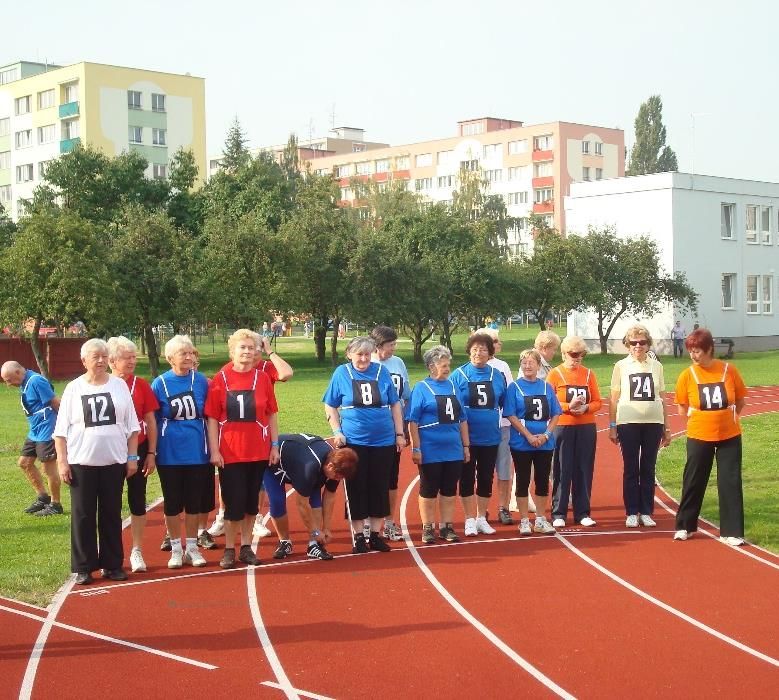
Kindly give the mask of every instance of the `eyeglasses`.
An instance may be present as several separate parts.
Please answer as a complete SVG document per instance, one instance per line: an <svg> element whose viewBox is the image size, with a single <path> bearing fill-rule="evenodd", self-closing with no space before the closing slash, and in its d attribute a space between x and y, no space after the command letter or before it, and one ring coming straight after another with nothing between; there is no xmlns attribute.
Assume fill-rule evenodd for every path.
<svg viewBox="0 0 779 700"><path fill-rule="evenodd" d="M574 351L569 351L565 353L570 357L576 359L585 355L587 353Z"/></svg>
<svg viewBox="0 0 779 700"><path fill-rule="evenodd" d="M648 341L644 339L640 339L642 340L630 340L628 341L629 345L634 346L643 346L648 345Z"/></svg>

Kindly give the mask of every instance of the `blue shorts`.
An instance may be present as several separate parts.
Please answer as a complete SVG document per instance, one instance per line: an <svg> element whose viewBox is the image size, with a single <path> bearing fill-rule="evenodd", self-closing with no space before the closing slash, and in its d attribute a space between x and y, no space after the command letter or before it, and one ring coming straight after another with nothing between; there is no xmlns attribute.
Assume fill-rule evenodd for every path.
<svg viewBox="0 0 779 700"><path fill-rule="evenodd" d="M287 515L286 498L286 491L285 486L280 484L270 471L266 470L263 480L263 484L268 497L271 517L276 518ZM309 498L309 503L312 509L322 507L321 489L315 489Z"/></svg>

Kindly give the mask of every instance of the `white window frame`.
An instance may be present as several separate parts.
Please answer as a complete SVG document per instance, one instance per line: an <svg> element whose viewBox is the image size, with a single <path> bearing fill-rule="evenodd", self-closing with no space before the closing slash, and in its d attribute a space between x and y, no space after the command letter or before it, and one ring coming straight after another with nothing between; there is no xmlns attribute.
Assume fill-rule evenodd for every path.
<svg viewBox="0 0 779 700"><path fill-rule="evenodd" d="M601 168L595 168L595 180L602 180L603 176L603 169Z"/></svg>
<svg viewBox="0 0 779 700"><path fill-rule="evenodd" d="M749 244L758 244L758 228L760 216L759 206L757 205L747 204L745 210L745 241ZM750 229L750 212L754 212L753 223L754 228Z"/></svg>
<svg viewBox="0 0 779 700"><path fill-rule="evenodd" d="M494 144L487 144L483 145L483 158L485 159L497 157L501 154L502 146L499 142Z"/></svg>
<svg viewBox="0 0 779 700"><path fill-rule="evenodd" d="M415 179L415 191L422 191L432 189L432 180L431 176L426 178L419 178Z"/></svg>
<svg viewBox="0 0 779 700"><path fill-rule="evenodd" d="M446 189L454 187L454 175L444 175L442 176L438 176L437 180L437 184L438 188L442 188Z"/></svg>
<svg viewBox="0 0 779 700"><path fill-rule="evenodd" d="M375 160L375 173L385 173L390 171L390 162L388 158L383 159Z"/></svg>
<svg viewBox="0 0 779 700"><path fill-rule="evenodd" d="M766 245L772 245L772 232L771 227L772 211L772 207L768 206L761 206L759 227L761 244Z"/></svg>
<svg viewBox="0 0 779 700"><path fill-rule="evenodd" d="M16 132L14 141L16 149L20 149L27 148L32 146L32 129L27 129ZM24 139L20 138L23 135L27 135Z"/></svg>
<svg viewBox="0 0 779 700"><path fill-rule="evenodd" d="M528 140L526 139L517 140L508 142L508 155L517 155L522 154L527 152L528 146Z"/></svg>
<svg viewBox="0 0 779 700"><path fill-rule="evenodd" d="M151 99L152 111L159 112L166 112L165 100L166 102L166 95L161 93L151 93Z"/></svg>
<svg viewBox="0 0 779 700"><path fill-rule="evenodd" d="M534 172L533 174L534 178L545 177L552 177L554 173L553 165L553 161L540 161L533 164Z"/></svg>
<svg viewBox="0 0 779 700"><path fill-rule="evenodd" d="M751 315L758 314L760 310L760 275L746 275L745 294L745 308L746 314Z"/></svg>
<svg viewBox="0 0 779 700"><path fill-rule="evenodd" d="M491 169L484 172L485 177L488 182L502 182L502 169Z"/></svg>
<svg viewBox="0 0 779 700"><path fill-rule="evenodd" d="M38 145L42 144L53 143L56 139L56 128L54 124L49 124L51 125L46 125L37 127ZM47 134L51 138L46 138ZM44 130L48 130L48 133Z"/></svg>
<svg viewBox="0 0 779 700"><path fill-rule="evenodd" d="M11 151L6 151L0 152L0 170L7 170L11 169Z"/></svg>
<svg viewBox="0 0 779 700"><path fill-rule="evenodd" d="M352 163L335 166L335 176L339 178L350 177L352 173Z"/></svg>
<svg viewBox="0 0 779 700"><path fill-rule="evenodd" d="M44 161L39 161L38 166L38 178L41 180L45 178L47 170L51 160Z"/></svg>
<svg viewBox="0 0 779 700"><path fill-rule="evenodd" d="M16 168L16 183L20 184L32 181L34 178L34 167L32 163L17 165Z"/></svg>
<svg viewBox="0 0 779 700"><path fill-rule="evenodd" d="M128 137L131 144L143 144L143 127L131 125L129 128L129 133Z"/></svg>
<svg viewBox="0 0 779 700"><path fill-rule="evenodd" d="M166 146L166 129L152 128L152 144L158 146Z"/></svg>
<svg viewBox="0 0 779 700"><path fill-rule="evenodd" d="M0 118L0 137L10 135L10 116L5 118Z"/></svg>
<svg viewBox="0 0 779 700"><path fill-rule="evenodd" d="M433 165L433 160L432 153L425 153L421 154L417 154L415 160L416 167L428 167Z"/></svg>
<svg viewBox="0 0 779 700"><path fill-rule="evenodd" d="M131 90L127 90L127 101L128 109L138 110L142 109L142 95L141 91Z"/></svg>
<svg viewBox="0 0 779 700"><path fill-rule="evenodd" d="M72 120L61 121L61 136L62 140L68 140L80 137L80 124L78 119L72 119Z"/></svg>
<svg viewBox="0 0 779 700"><path fill-rule="evenodd" d="M167 179L167 164L162 164L152 163L152 174L154 179Z"/></svg>
<svg viewBox="0 0 779 700"><path fill-rule="evenodd" d="M361 161L356 163L355 164L355 171L356 175L368 175L372 174L371 161Z"/></svg>
<svg viewBox="0 0 779 700"><path fill-rule="evenodd" d="M533 140L534 150L541 151L553 150L554 146L554 134L544 134L542 135L534 136Z"/></svg>
<svg viewBox="0 0 779 700"><path fill-rule="evenodd" d="M583 181L589 181L591 180L590 171L590 167L584 166L582 169L582 177Z"/></svg>
<svg viewBox="0 0 779 700"><path fill-rule="evenodd" d="M0 185L0 205L4 205L10 203L12 195L11 190L11 185Z"/></svg>
<svg viewBox="0 0 779 700"><path fill-rule="evenodd" d="M553 188L549 187L545 187L543 188L538 188L534 189L534 203L539 204L546 203L554 199L554 192Z"/></svg>
<svg viewBox="0 0 779 700"><path fill-rule="evenodd" d="M594 151L595 155L602 155L602 150L603 142L599 141L595 141L594 144Z"/></svg>
<svg viewBox="0 0 779 700"><path fill-rule="evenodd" d="M396 156L395 161L395 170L408 170L410 167L410 155L403 155L401 156Z"/></svg>
<svg viewBox="0 0 779 700"><path fill-rule="evenodd" d="M15 115L18 116L30 113L32 110L32 95L28 95L16 98L15 97L14 104Z"/></svg>
<svg viewBox="0 0 779 700"><path fill-rule="evenodd" d="M452 161L454 154L455 153L451 150L437 152L437 163L439 166L444 165L449 165Z"/></svg>
<svg viewBox="0 0 779 700"><path fill-rule="evenodd" d="M736 214L736 203L721 202L721 239L726 240L735 240L736 238L735 232L736 232L735 224ZM730 236L725 234L728 232L728 224ZM726 211L730 213L726 215Z"/></svg>
<svg viewBox="0 0 779 700"><path fill-rule="evenodd" d="M582 154L587 154L587 156L590 152L590 141L586 140L581 141L582 147Z"/></svg>
<svg viewBox="0 0 779 700"><path fill-rule="evenodd" d="M72 83L74 84L64 85L64 91L65 103L77 102L79 98L78 84Z"/></svg>
<svg viewBox="0 0 779 700"><path fill-rule="evenodd" d="M772 303L773 299L773 275L763 275L761 280L762 288L761 298L762 300L762 313L765 315L772 315L773 313Z"/></svg>
<svg viewBox="0 0 779 700"><path fill-rule="evenodd" d="M53 107L55 104L55 92L53 88L41 91L37 93L37 105L38 109L45 109Z"/></svg>
<svg viewBox="0 0 779 700"><path fill-rule="evenodd" d="M736 297L737 273L721 273L721 310L736 310L735 301ZM730 280L729 285L730 305L726 305L725 290L725 281L727 277Z"/></svg>

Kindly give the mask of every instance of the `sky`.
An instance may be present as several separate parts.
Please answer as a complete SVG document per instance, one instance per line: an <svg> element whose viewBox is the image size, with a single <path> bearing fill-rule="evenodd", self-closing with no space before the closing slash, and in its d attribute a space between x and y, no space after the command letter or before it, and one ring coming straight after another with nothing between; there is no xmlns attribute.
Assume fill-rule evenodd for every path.
<svg viewBox="0 0 779 700"><path fill-rule="evenodd" d="M27 60L65 64L86 61L196 75L206 79L207 153L219 153L232 120L237 116L253 147L281 143L294 131L301 139L325 135L332 126L362 127L366 139L396 145L456 135L456 121L483 116L517 119L528 125L559 120L624 129L628 148L634 141L634 120L641 103L654 93L662 96L668 144L677 152L680 171L779 182L779 90L775 87L779 4L752 0L668 1L606 0L539 2L503 0L283 1L136 0L132 2L38 0L30 5L18 1L4 7L0 63Z"/></svg>

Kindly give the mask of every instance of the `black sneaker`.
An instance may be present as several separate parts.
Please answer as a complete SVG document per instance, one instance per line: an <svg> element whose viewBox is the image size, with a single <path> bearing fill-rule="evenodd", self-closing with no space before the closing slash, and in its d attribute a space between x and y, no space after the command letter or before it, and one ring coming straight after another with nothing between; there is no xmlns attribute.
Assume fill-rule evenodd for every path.
<svg viewBox="0 0 779 700"><path fill-rule="evenodd" d="M75 581L76 585L86 585L93 584L94 580L90 572L78 572L76 575L76 579Z"/></svg>
<svg viewBox="0 0 779 700"><path fill-rule="evenodd" d="M115 581L126 581L128 577L127 573L121 568L111 570L107 570L103 569L102 574L103 578Z"/></svg>
<svg viewBox="0 0 779 700"><path fill-rule="evenodd" d="M284 559L292 553L292 545L291 541L287 540L281 540L277 548L272 555L274 559Z"/></svg>
<svg viewBox="0 0 779 700"><path fill-rule="evenodd" d="M353 553L356 554L368 553L369 550L367 541L362 533L354 534L354 540Z"/></svg>
<svg viewBox="0 0 779 700"><path fill-rule="evenodd" d="M447 523L440 531L440 538L450 543L459 542L460 540L459 536L455 532L453 528L452 523Z"/></svg>
<svg viewBox="0 0 779 700"><path fill-rule="evenodd" d="M160 546L160 551L172 551L172 547L170 537L168 534L166 534Z"/></svg>
<svg viewBox="0 0 779 700"><path fill-rule="evenodd" d="M28 514L32 514L36 513L44 508L51 502L51 497L47 494L41 494L43 495L38 495L36 499L23 511Z"/></svg>
<svg viewBox="0 0 779 700"><path fill-rule="evenodd" d="M371 550L375 551L384 552L388 552L392 549L380 535L378 532L371 532L369 540L369 545Z"/></svg>
<svg viewBox="0 0 779 700"><path fill-rule="evenodd" d="M223 555L219 563L220 567L224 569L231 569L235 568L236 563L235 552L234 548L225 548Z"/></svg>
<svg viewBox="0 0 779 700"><path fill-rule="evenodd" d="M434 532L433 524L424 524L423 527L421 540L423 544L433 544L436 540ZM444 528L440 531L443 533Z"/></svg>
<svg viewBox="0 0 779 700"><path fill-rule="evenodd" d="M197 541L198 547L208 550L216 549L217 545L214 540L210 533L206 529L198 536Z"/></svg>
<svg viewBox="0 0 779 700"><path fill-rule="evenodd" d="M260 565L261 563L260 559L257 558L250 545L241 545L238 559L242 562L248 565Z"/></svg>
<svg viewBox="0 0 779 700"><path fill-rule="evenodd" d="M499 520L502 525L513 525L514 522L509 510L507 508L501 507L499 510Z"/></svg>
<svg viewBox="0 0 779 700"><path fill-rule="evenodd" d="M331 560L335 557L326 550L325 546L315 542L308 545L307 556L310 558L322 560Z"/></svg>
<svg viewBox="0 0 779 700"><path fill-rule="evenodd" d="M45 517L53 515L59 515L64 514L63 506L59 503L51 502L45 506L40 510L34 513L34 517Z"/></svg>

